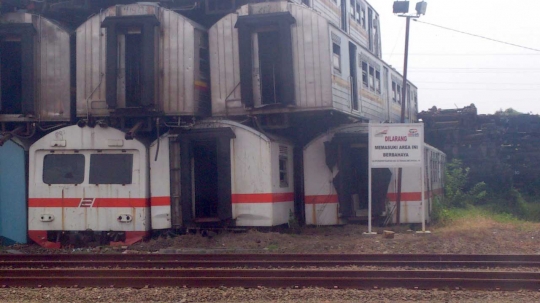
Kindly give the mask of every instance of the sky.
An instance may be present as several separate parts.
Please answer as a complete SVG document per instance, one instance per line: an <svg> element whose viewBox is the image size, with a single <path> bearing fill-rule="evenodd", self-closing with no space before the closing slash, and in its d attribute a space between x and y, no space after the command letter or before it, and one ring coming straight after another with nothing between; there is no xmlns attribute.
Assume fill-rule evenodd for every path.
<svg viewBox="0 0 540 303"><path fill-rule="evenodd" d="M492 114L501 109L511 108L524 113L540 114L540 51L529 50L482 39L447 30L423 23L411 21L409 48L408 79L419 88L419 111L426 110L434 106L445 109L467 106L474 102L479 114ZM428 4L426 15L419 17L419 22L425 22L465 32L540 50L540 0L505 1L499 0L425 0ZM405 19L392 13L393 0L368 0L380 15L383 59L401 73L403 72L405 33ZM409 12L414 13L415 3L421 0L411 0Z"/></svg>

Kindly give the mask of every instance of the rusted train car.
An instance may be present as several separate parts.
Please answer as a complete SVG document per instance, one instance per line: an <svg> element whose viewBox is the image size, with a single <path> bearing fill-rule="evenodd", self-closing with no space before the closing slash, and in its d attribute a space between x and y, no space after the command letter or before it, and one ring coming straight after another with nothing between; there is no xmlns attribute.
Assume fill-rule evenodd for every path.
<svg viewBox="0 0 540 303"><path fill-rule="evenodd" d="M27 154L30 143L38 137L37 133L43 133L68 123L72 120L71 87L73 83L72 64L72 42L70 32L59 24L42 16L21 12L13 12L0 15L0 124L2 133L0 139L0 239L3 244L18 243L27 243L27 184L26 179L28 160Z"/></svg>
<svg viewBox="0 0 540 303"><path fill-rule="evenodd" d="M286 224L294 210L294 192L292 144L285 139L264 133L254 128L233 121L223 120L203 120L189 128L171 129L168 134L162 136L150 146L152 229L183 228L206 223L221 225L246 226L272 226Z"/></svg>
<svg viewBox="0 0 540 303"><path fill-rule="evenodd" d="M313 1L313 9L305 5L284 1L246 4L233 13L226 15L209 29L212 99L212 116L234 116L303 113L309 112L332 111L361 120L400 121L402 76L380 59L380 35L378 31L378 18L376 12L364 2L359 2L367 8L369 17L365 27L339 25L357 23L356 7L344 0L341 6L332 1ZM406 120L416 122L417 102L417 88L409 82L408 87Z"/></svg>
<svg viewBox="0 0 540 303"><path fill-rule="evenodd" d="M28 216L29 238L43 247L58 248L63 244L81 244L95 240L104 243L113 242L124 245L134 243L147 235L150 229L150 206L147 146L138 140L124 140L125 133L110 127L82 127L73 125L55 131L41 138L30 147Z"/></svg>
<svg viewBox="0 0 540 303"><path fill-rule="evenodd" d="M306 224L321 225L328 225L345 224L349 222L367 220L368 212L368 127L364 124L350 124L333 129L311 141L304 149L304 166L305 210ZM396 207L397 169L378 168L373 170L372 204L374 217L388 223L398 223ZM421 223L421 171L417 168L403 168L402 195L399 223ZM424 168L426 172L425 176L426 204L426 221L430 220L433 199L438 197L442 198L443 192L444 170L446 157L444 153L426 144Z"/></svg>
<svg viewBox="0 0 540 303"><path fill-rule="evenodd" d="M206 28L173 11L151 3L139 3L127 5L117 5L104 10L89 19L77 29L77 118L85 120L101 120L110 125L114 125L120 128L128 128L144 120L143 128L150 129L154 124L149 119L160 116L173 119L184 116L204 116L210 114L209 73L209 53Z"/></svg>

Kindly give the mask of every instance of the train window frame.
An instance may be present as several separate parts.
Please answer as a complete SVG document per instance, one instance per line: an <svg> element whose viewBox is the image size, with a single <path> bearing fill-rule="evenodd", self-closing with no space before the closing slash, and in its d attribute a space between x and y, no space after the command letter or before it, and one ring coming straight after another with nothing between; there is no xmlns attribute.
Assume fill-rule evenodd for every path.
<svg viewBox="0 0 540 303"><path fill-rule="evenodd" d="M332 60L333 70L335 74L337 74L341 75L342 68L341 65L341 50L340 45L334 42L332 44Z"/></svg>
<svg viewBox="0 0 540 303"><path fill-rule="evenodd" d="M86 162L84 154L64 154L51 154L53 153L44 155L43 160L42 183L52 185L59 184L57 185L70 184L80 184L84 183L85 179ZM55 179L54 172L56 170L61 170L62 174L64 175L63 179L59 178ZM51 163L46 159L52 159L55 158L63 158L62 160L55 163ZM67 158L72 158L77 161L70 164ZM62 182L67 179L75 179L71 182ZM71 171L62 171L66 169L71 167L73 169ZM59 165L55 165L51 167L50 164L61 164ZM74 169L73 165L74 163L77 169ZM72 177L65 177L69 175Z"/></svg>
<svg viewBox="0 0 540 303"><path fill-rule="evenodd" d="M280 188L285 188L289 187L288 168L288 155L284 154L280 154L278 159L278 163L279 183Z"/></svg>
<svg viewBox="0 0 540 303"><path fill-rule="evenodd" d="M350 14L352 17L353 20L355 17L355 8L356 0L350 0L350 5L351 9L350 10Z"/></svg>
<svg viewBox="0 0 540 303"><path fill-rule="evenodd" d="M120 185L133 184L134 155L131 153L90 153L89 176L89 184L99 185L103 184L108 185ZM127 164L127 166L115 166L119 164ZM97 159L100 158L111 157L108 159ZM96 161L109 160L104 162L98 162ZM125 160L129 161L126 163L121 163ZM107 173L101 173L105 170ZM123 160L119 158L126 158ZM111 165L113 163L116 165ZM115 158L117 159L110 159Z"/></svg>
<svg viewBox="0 0 540 303"><path fill-rule="evenodd" d="M362 82L364 87L369 87L368 72L369 67L367 63L368 62L363 61L361 62L362 68Z"/></svg>
<svg viewBox="0 0 540 303"><path fill-rule="evenodd" d="M392 90L393 96L392 98L393 102L397 102L397 85L395 81L392 81Z"/></svg>
<svg viewBox="0 0 540 303"><path fill-rule="evenodd" d="M366 7L362 6L361 11L361 24L363 29L365 30L367 29L366 26L366 15L365 8Z"/></svg>
<svg viewBox="0 0 540 303"><path fill-rule="evenodd" d="M360 12L361 10L361 6L357 1L355 9L355 20L360 26L361 24Z"/></svg>
<svg viewBox="0 0 540 303"><path fill-rule="evenodd" d="M380 71L379 70L375 70L375 84L376 90L380 95L381 91Z"/></svg>
<svg viewBox="0 0 540 303"><path fill-rule="evenodd" d="M396 83L397 101L398 104L401 104L401 101L402 89L400 85Z"/></svg>
<svg viewBox="0 0 540 303"><path fill-rule="evenodd" d="M373 71L375 71L374 67L370 66L369 67L369 89L372 91L376 90L375 89L375 75L374 77L375 72Z"/></svg>

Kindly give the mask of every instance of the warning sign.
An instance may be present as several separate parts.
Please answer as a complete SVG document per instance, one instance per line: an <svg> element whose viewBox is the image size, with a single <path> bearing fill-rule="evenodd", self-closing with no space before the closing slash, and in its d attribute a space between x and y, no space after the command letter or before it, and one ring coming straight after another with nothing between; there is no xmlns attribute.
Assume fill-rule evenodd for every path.
<svg viewBox="0 0 540 303"><path fill-rule="evenodd" d="M375 124L369 123L369 154L371 167L411 167L422 166L424 134L424 127L423 123L405 124Z"/></svg>

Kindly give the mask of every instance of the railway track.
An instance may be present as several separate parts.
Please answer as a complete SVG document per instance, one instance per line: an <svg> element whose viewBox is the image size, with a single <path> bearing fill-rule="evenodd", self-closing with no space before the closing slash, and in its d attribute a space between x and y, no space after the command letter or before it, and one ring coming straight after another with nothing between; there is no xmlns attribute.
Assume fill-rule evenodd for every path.
<svg viewBox="0 0 540 303"><path fill-rule="evenodd" d="M302 255L280 254L237 254L195 255L189 254L95 255L71 254L69 255L0 255L0 286L5 287L212 287L295 287L355 288L361 289L397 287L425 289L442 288L509 290L527 289L540 290L540 272L506 271L489 271L488 267L540 267L540 256L532 255L361 255L324 254ZM408 270L383 269L369 270L343 269L338 266L367 266L406 267ZM482 270L448 270L452 267L468 267L485 268ZM435 270L430 267L448 268L446 270ZM320 269L305 269L313 265ZM408 269L418 267L415 271ZM330 269L323 268L336 266Z"/></svg>

